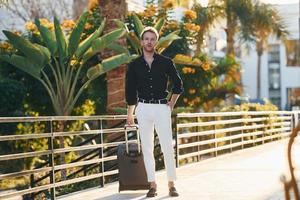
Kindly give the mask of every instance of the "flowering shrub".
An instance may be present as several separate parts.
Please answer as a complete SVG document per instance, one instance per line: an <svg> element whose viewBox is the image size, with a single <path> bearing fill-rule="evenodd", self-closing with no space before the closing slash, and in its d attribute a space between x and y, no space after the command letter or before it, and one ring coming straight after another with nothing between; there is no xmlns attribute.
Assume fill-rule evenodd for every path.
<svg viewBox="0 0 300 200"><path fill-rule="evenodd" d="M177 54L173 60L175 62L183 80L185 90L182 96L179 100L179 105L184 107L188 106L196 108L202 108L207 111L211 110L215 106L217 106L220 102L226 98L226 94L231 93L240 94L241 90L241 86L237 86L237 82L240 80L238 76L232 76L235 75L233 72L239 68L239 64L233 59L228 57L223 58L218 61L214 61L205 56L197 57L193 57L185 55ZM229 74L233 73L233 75Z"/></svg>

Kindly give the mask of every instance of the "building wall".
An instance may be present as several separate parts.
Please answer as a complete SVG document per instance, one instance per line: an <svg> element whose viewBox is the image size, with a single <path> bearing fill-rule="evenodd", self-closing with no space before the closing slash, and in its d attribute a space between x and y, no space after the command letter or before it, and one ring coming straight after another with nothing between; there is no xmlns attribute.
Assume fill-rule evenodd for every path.
<svg viewBox="0 0 300 200"><path fill-rule="evenodd" d="M280 109L285 109L287 106L287 88L300 88L300 67L290 67L286 66L286 56L285 47L283 43L272 38L269 41L269 45L279 44L280 58L280 90L281 98ZM242 82L244 86L244 96L250 95L250 98L256 98L256 85L257 63L257 57L254 44L248 54L247 54L245 49L244 49L241 60L242 60L243 71L242 78ZM279 11L286 22L289 30L291 34L288 39L299 39L299 26L298 22L299 14L299 4L286 4L284 5L276 5L276 7ZM266 51L262 56L261 73L261 97L270 99L269 82L269 66L268 61L270 57Z"/></svg>

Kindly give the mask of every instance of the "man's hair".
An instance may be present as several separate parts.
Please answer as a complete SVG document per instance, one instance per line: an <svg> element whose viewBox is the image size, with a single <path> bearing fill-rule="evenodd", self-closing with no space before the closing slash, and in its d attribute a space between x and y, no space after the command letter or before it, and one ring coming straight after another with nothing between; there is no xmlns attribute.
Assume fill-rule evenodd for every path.
<svg viewBox="0 0 300 200"><path fill-rule="evenodd" d="M158 41L159 37L159 34L157 30L153 27L147 26L149 27L145 27L141 33L140 36L141 39L143 39L143 36L146 32L150 32L155 34Z"/></svg>

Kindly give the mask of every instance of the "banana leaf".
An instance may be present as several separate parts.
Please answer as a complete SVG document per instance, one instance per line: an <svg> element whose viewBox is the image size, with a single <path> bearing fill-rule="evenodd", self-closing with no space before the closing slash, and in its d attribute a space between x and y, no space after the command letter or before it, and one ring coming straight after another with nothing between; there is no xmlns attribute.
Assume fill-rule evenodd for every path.
<svg viewBox="0 0 300 200"><path fill-rule="evenodd" d="M114 19L113 21L115 22L118 28L122 28L126 30L127 33L129 33L129 29L128 28L124 22L118 19Z"/></svg>
<svg viewBox="0 0 300 200"><path fill-rule="evenodd" d="M30 62L35 63L38 65L43 65L44 60L43 53L33 44L29 41L9 31L3 30L3 32L6 36L11 44L17 49L23 53L30 61Z"/></svg>
<svg viewBox="0 0 300 200"><path fill-rule="evenodd" d="M47 48L43 46L38 44L34 44L38 49L39 47L39 50L43 53L44 61L44 65L48 63L49 63L49 62L51 58L51 54L48 48Z"/></svg>
<svg viewBox="0 0 300 200"><path fill-rule="evenodd" d="M130 61L130 57L126 54L118 54L120 55L113 56L109 58L103 60L101 64L100 63L95 66L90 68L87 72L87 77L90 79L94 79L103 74L118 67L123 64L127 63Z"/></svg>
<svg viewBox="0 0 300 200"><path fill-rule="evenodd" d="M116 43L113 43L109 45L106 47L116 52L117 53L125 53L129 55L130 53L127 48L123 46Z"/></svg>
<svg viewBox="0 0 300 200"><path fill-rule="evenodd" d="M161 38L156 45L155 48L156 49L158 53L162 53L174 40L180 39L182 38L177 35L179 32L179 30L175 31L171 33L166 36Z"/></svg>
<svg viewBox="0 0 300 200"><path fill-rule="evenodd" d="M142 47L139 39L133 32L130 32L126 37L132 46L135 50L137 54L141 54L142 53L141 50Z"/></svg>
<svg viewBox="0 0 300 200"><path fill-rule="evenodd" d="M57 18L55 16L54 18L54 23L55 31L56 41L58 49L60 59L61 63L63 63L67 56L67 46L66 41L59 22Z"/></svg>
<svg viewBox="0 0 300 200"><path fill-rule="evenodd" d="M37 19L35 19L35 23L38 29L45 44L50 51L53 56L55 56L57 52L57 45L55 35L55 33L51 31L47 28L40 24L40 21Z"/></svg>
<svg viewBox="0 0 300 200"><path fill-rule="evenodd" d="M99 38L95 39L92 45L86 52L83 57L84 62L86 61L94 55L100 52L106 48L107 48L108 45L114 42L125 34L125 30L123 29L117 29L106 34Z"/></svg>
<svg viewBox="0 0 300 200"><path fill-rule="evenodd" d="M154 27L158 32L158 34L163 26L164 26L165 20L164 18L160 18L156 23L154 26Z"/></svg>
<svg viewBox="0 0 300 200"><path fill-rule="evenodd" d="M140 37L142 32L144 28L144 24L143 26L142 22L136 14L133 14L133 21L135 28L136 34L137 32L138 37Z"/></svg>
<svg viewBox="0 0 300 200"><path fill-rule="evenodd" d="M94 40L100 36L104 28L106 22L106 18L104 18L100 26L96 31L83 41L79 44L79 46L75 52L75 56L79 59L81 58L83 54L87 51L90 46L94 41Z"/></svg>
<svg viewBox="0 0 300 200"><path fill-rule="evenodd" d="M32 62L32 59L27 58L22 56L16 55L15 54L11 56L5 55L0 55L0 60L2 60L9 63L23 71L34 77L38 79L40 78L40 73L42 69L45 66L37 65L37 64Z"/></svg>
<svg viewBox="0 0 300 200"><path fill-rule="evenodd" d="M75 27L71 33L69 39L68 52L70 57L72 57L79 45L81 35L84 29L84 27L86 23L88 16L88 12L84 12L79 19Z"/></svg>

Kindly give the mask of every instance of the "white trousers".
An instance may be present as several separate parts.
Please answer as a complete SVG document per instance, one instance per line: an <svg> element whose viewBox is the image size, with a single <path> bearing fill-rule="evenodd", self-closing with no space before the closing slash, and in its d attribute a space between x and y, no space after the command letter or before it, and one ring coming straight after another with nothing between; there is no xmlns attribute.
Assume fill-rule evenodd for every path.
<svg viewBox="0 0 300 200"><path fill-rule="evenodd" d="M159 140L163 154L165 167L166 168L168 181L176 181L176 172L174 155L174 151L172 141L171 115L171 111L169 106L165 104L151 104L143 103L139 102L135 112L136 114L139 126L142 149L147 176L149 182L155 182L155 162L153 150L154 150L154 127L158 135Z"/></svg>

